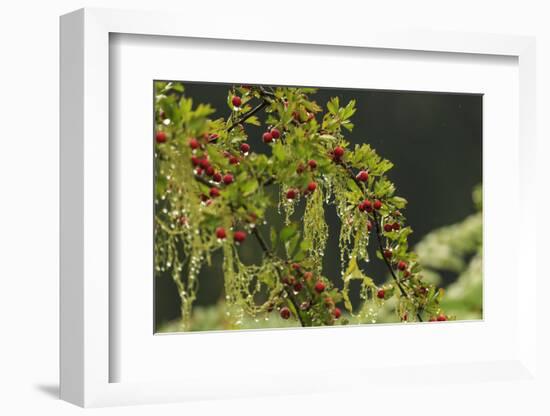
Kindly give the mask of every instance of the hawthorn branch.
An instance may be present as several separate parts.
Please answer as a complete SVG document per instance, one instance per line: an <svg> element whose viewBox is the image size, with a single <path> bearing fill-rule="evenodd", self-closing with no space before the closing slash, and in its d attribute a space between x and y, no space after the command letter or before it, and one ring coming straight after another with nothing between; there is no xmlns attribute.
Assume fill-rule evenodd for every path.
<svg viewBox="0 0 550 416"><path fill-rule="evenodd" d="M276 257L272 251L271 251L263 237L261 235L256 227L252 228L252 233L255 237L266 256L272 258ZM288 298L292 305L295 310L295 314L297 317L302 327L306 327L300 314L299 306L294 298L294 296L290 288L284 286L284 290L286 291ZM209 187L213 187L216 186L203 177L195 174L194 176L197 181ZM279 269L277 268L277 273L280 281L282 277ZM234 207L230 205L230 209L234 212Z"/></svg>
<svg viewBox="0 0 550 416"><path fill-rule="evenodd" d="M268 257L274 258L275 256L272 251L268 247L266 242L259 232L257 228L253 227L252 233L256 238L258 242L262 249ZM283 286L286 292L291 303L295 310L295 313L302 327L306 326L301 316L299 306L294 298L294 295L289 287ZM280 280L283 280L279 269L277 267L277 273Z"/></svg>
<svg viewBox="0 0 550 416"><path fill-rule="evenodd" d="M403 296L410 300L412 300L410 296L401 284L399 280L394 271L392 266L384 254L384 247L382 239L380 220L377 213L374 210L373 215L375 221L376 233L379 251L392 277L400 291ZM348 165L341 161L339 163L346 171L350 177L357 185L363 192L364 190L363 183L357 179L352 170ZM424 322L418 310L416 314L419 321Z"/></svg>
<svg viewBox="0 0 550 416"><path fill-rule="evenodd" d="M375 220L376 234L380 253L385 263L402 295L409 299L411 299L410 295L406 292L404 288L401 284L393 269L393 268L384 254L384 252L382 240L380 220L376 212L374 212L373 215ZM419 311L418 310L416 314L419 321L424 322Z"/></svg>

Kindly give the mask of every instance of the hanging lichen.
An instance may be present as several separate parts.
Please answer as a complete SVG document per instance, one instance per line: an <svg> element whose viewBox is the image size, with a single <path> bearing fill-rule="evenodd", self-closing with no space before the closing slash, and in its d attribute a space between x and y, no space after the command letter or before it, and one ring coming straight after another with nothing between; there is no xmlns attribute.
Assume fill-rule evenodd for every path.
<svg viewBox="0 0 550 416"><path fill-rule="evenodd" d="M323 191L320 186L316 191L307 198L305 211L303 219L304 237L311 245L308 253L311 258L313 268L320 273L322 269L322 263L328 236L328 225L327 227L324 211L324 204Z"/></svg>

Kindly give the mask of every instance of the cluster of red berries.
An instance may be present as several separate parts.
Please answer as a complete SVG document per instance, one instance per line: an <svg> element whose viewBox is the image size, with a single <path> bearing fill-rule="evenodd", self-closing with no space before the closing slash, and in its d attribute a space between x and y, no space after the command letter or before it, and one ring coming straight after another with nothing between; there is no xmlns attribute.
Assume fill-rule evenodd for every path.
<svg viewBox="0 0 550 416"><path fill-rule="evenodd" d="M393 222L395 223L388 223L384 224L384 231L387 232L398 231L401 227L399 223L397 222Z"/></svg>
<svg viewBox="0 0 550 416"><path fill-rule="evenodd" d="M328 294L325 295L327 287L324 281L319 279L315 280L313 272L309 271L304 271L299 263L292 263L290 267L290 273L281 279L283 284L292 288L295 295L298 295L303 292L304 288L309 288L305 295L302 295L302 301L299 306L299 310L306 311L311 308L312 302L315 302L315 296L323 296L316 298L325 302L326 307L330 309L330 312L335 319L341 318L342 312L339 308L335 307L334 302ZM288 319L291 315L286 307L279 310L280 314L283 319ZM312 293L313 291L314 297L308 299L308 295Z"/></svg>
<svg viewBox="0 0 550 416"><path fill-rule="evenodd" d="M431 322L439 321L439 322L443 321L447 321L448 319L448 317L444 314L440 314L437 316L433 316L428 320Z"/></svg>
<svg viewBox="0 0 550 416"><path fill-rule="evenodd" d="M264 142L264 143L268 144L280 138L280 132L277 128L273 128L269 131L267 131L263 133L262 138Z"/></svg>
<svg viewBox="0 0 550 416"><path fill-rule="evenodd" d="M317 167L317 161L313 159L312 159L307 162L307 166L309 167L311 171L315 170ZM298 174L302 174L306 170L306 166L302 163L299 163L296 169L296 173Z"/></svg>
<svg viewBox="0 0 550 416"><path fill-rule="evenodd" d="M373 202L367 199L363 200L358 206L358 209L362 212L367 212L369 213L373 211L373 209L375 210L379 210L382 208L382 204L383 205L381 201L377 199Z"/></svg>
<svg viewBox="0 0 550 416"><path fill-rule="evenodd" d="M237 243L243 243L246 239L248 234L244 231L235 231L233 234L233 240ZM227 238L227 233L224 227L218 227L215 232L218 239L223 240Z"/></svg>
<svg viewBox="0 0 550 416"><path fill-rule="evenodd" d="M317 188L317 183L314 181L312 181L308 183L307 187L303 190L303 195L307 195L314 192ZM286 194L286 198L289 200L293 200L298 197L299 193L298 189L292 188L291 188L287 190Z"/></svg>
<svg viewBox="0 0 550 416"><path fill-rule="evenodd" d="M314 119L315 115L314 113L310 112L306 112L306 117L305 121L302 117L301 113L298 111L293 111L292 114L293 119L298 123L302 123L306 121L308 122Z"/></svg>

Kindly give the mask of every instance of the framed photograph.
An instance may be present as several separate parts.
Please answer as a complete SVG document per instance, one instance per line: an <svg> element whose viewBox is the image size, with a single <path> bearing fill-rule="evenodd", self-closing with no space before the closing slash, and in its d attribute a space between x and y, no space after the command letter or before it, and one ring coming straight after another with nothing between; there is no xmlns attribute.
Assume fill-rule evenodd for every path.
<svg viewBox="0 0 550 416"><path fill-rule="evenodd" d="M246 36L234 34L222 25L208 28L173 14L84 9L61 17L61 398L81 406L96 406L360 390L381 391L395 379L428 387L435 376L442 383L480 383L486 381L533 379L535 372L536 324L532 319L537 303L519 295L518 286L536 288L536 270L529 258L529 242L537 238L526 214L534 196L530 174L534 169L535 59L534 39L518 36L366 30L359 35L342 25L338 33L278 31L277 35L253 28Z"/></svg>

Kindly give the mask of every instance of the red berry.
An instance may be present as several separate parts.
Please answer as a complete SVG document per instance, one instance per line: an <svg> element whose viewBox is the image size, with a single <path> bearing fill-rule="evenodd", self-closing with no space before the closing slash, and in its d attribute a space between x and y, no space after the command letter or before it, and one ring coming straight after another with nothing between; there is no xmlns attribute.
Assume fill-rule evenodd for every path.
<svg viewBox="0 0 550 416"><path fill-rule="evenodd" d="M226 232L224 228L220 227L219 226L216 230L216 237L219 239L225 239L226 237Z"/></svg>
<svg viewBox="0 0 550 416"><path fill-rule="evenodd" d="M389 249L385 249L384 252L384 257L389 259L390 258L391 258L393 254L391 250Z"/></svg>
<svg viewBox="0 0 550 416"><path fill-rule="evenodd" d="M250 151L250 146L246 143L242 143L240 146L241 153L242 152L246 154Z"/></svg>
<svg viewBox="0 0 550 416"><path fill-rule="evenodd" d="M264 134L263 132L262 138L265 144L266 143L271 143L273 141L273 137L271 133L267 132L265 132Z"/></svg>
<svg viewBox="0 0 550 416"><path fill-rule="evenodd" d="M234 179L233 175L228 173L229 174L227 174L223 176L223 180L224 184L228 185L231 184L234 180Z"/></svg>
<svg viewBox="0 0 550 416"><path fill-rule="evenodd" d="M213 180L218 183L222 181L222 176L219 172L215 172L213 176Z"/></svg>
<svg viewBox="0 0 550 416"><path fill-rule="evenodd" d="M385 224L384 225L384 231L387 232L391 232L393 229L392 224L387 223Z"/></svg>
<svg viewBox="0 0 550 416"><path fill-rule="evenodd" d="M403 276L404 278L408 278L411 274L412 273L408 270L405 270Z"/></svg>
<svg viewBox="0 0 550 416"><path fill-rule="evenodd" d="M360 211L365 212L363 211L371 212L372 210L372 205L371 201L367 200L364 200L364 201L360 203L358 207Z"/></svg>
<svg viewBox="0 0 550 416"><path fill-rule="evenodd" d="M379 199L375 200L373 205L374 209L378 210L382 207L382 203Z"/></svg>
<svg viewBox="0 0 550 416"><path fill-rule="evenodd" d="M290 318L291 314L290 310L286 307L284 307L280 309L280 314L281 318L286 320Z"/></svg>
<svg viewBox="0 0 550 416"><path fill-rule="evenodd" d="M219 135L217 134L212 134L208 135L208 141L211 142L216 141L219 137Z"/></svg>
<svg viewBox="0 0 550 416"><path fill-rule="evenodd" d="M200 160L197 156L193 156L191 157L191 161L193 165L194 166L198 166L200 162Z"/></svg>
<svg viewBox="0 0 550 416"><path fill-rule="evenodd" d="M216 198L216 197L220 196L220 190L218 188L214 187L212 187L209 193L212 198Z"/></svg>
<svg viewBox="0 0 550 416"><path fill-rule="evenodd" d="M162 143L166 142L167 136L165 132L161 131L160 131L156 133L156 142L158 143Z"/></svg>
<svg viewBox="0 0 550 416"><path fill-rule="evenodd" d="M233 96L232 101L233 106L238 107L240 107L242 103L242 101L240 97L238 96Z"/></svg>
<svg viewBox="0 0 550 416"><path fill-rule="evenodd" d="M286 198L290 200L291 200L295 199L297 195L297 191L294 189L289 189L286 194Z"/></svg>
<svg viewBox="0 0 550 416"><path fill-rule="evenodd" d="M398 231L400 228L400 224L396 222L392 224L392 228L394 231Z"/></svg>
<svg viewBox="0 0 550 416"><path fill-rule="evenodd" d="M305 168L303 164L301 163L297 166L296 171L297 174L302 174L304 172Z"/></svg>
<svg viewBox="0 0 550 416"><path fill-rule="evenodd" d="M247 233L244 231L235 231L233 237L235 242L240 243L244 242L247 236Z"/></svg>
<svg viewBox="0 0 550 416"><path fill-rule="evenodd" d="M207 158L202 158L199 163L201 167L201 168L206 169L210 166L210 163Z"/></svg>
<svg viewBox="0 0 550 416"><path fill-rule="evenodd" d="M333 314L335 318L336 319L340 318L341 314L341 310L337 307L335 307L333 311Z"/></svg>
<svg viewBox="0 0 550 416"><path fill-rule="evenodd" d="M299 292L301 291L303 287L302 283L298 282L296 283L295 283L293 287L295 292Z"/></svg>
<svg viewBox="0 0 550 416"><path fill-rule="evenodd" d="M437 316L437 321L447 321L447 317L443 314L441 314Z"/></svg>
<svg viewBox="0 0 550 416"><path fill-rule="evenodd" d="M306 281L310 281L313 277L313 273L309 271L303 274L303 276Z"/></svg>
<svg viewBox="0 0 550 416"><path fill-rule="evenodd" d="M200 145L199 141L195 138L190 138L188 143L191 148L192 149L194 150L200 147Z"/></svg>
<svg viewBox="0 0 550 416"><path fill-rule="evenodd" d="M196 170L196 174L198 175L202 175L203 171L204 170L200 167L197 167Z"/></svg>
<svg viewBox="0 0 550 416"><path fill-rule="evenodd" d="M384 299L385 297L385 290L383 289L379 289L377 292L377 297L380 299Z"/></svg>
<svg viewBox="0 0 550 416"><path fill-rule="evenodd" d="M213 176L215 172L215 170L212 166L208 166L208 167L205 172L208 176Z"/></svg>
<svg viewBox="0 0 550 416"><path fill-rule="evenodd" d="M366 182L367 181L369 176L367 171L361 171L357 174L356 179L362 182Z"/></svg>
<svg viewBox="0 0 550 416"><path fill-rule="evenodd" d="M286 276L282 278L282 280L283 284L288 285L292 284L292 283L294 280L295 279L291 276Z"/></svg>
<svg viewBox="0 0 550 416"><path fill-rule="evenodd" d="M314 192L316 190L317 186L316 182L313 182L313 181L308 184L307 188L309 192Z"/></svg>
<svg viewBox="0 0 550 416"><path fill-rule="evenodd" d="M300 270L301 266L299 263L293 263L291 266L293 270Z"/></svg>
<svg viewBox="0 0 550 416"><path fill-rule="evenodd" d="M272 129L271 129L270 133L273 139L278 139L280 136L280 131L278 129L274 128Z"/></svg>
<svg viewBox="0 0 550 416"><path fill-rule="evenodd" d="M235 156L231 156L229 159L229 163L234 165L239 163L239 158Z"/></svg>
<svg viewBox="0 0 550 416"><path fill-rule="evenodd" d="M343 156L345 152L343 148L339 146L338 146L333 149L333 156L335 160L340 160Z"/></svg>
<svg viewBox="0 0 550 416"><path fill-rule="evenodd" d="M325 289L326 287L324 283L320 281L319 281L315 284L314 288L317 293L322 293Z"/></svg>
<svg viewBox="0 0 550 416"><path fill-rule="evenodd" d="M316 161L312 159L313 160L309 160L308 163L309 166L312 170L317 168L317 163Z"/></svg>
<svg viewBox="0 0 550 416"><path fill-rule="evenodd" d="M397 266L399 270L404 271L407 267L407 263L403 261L399 261Z"/></svg>

